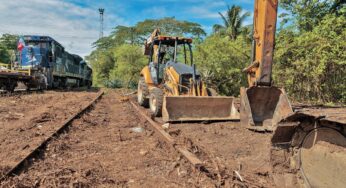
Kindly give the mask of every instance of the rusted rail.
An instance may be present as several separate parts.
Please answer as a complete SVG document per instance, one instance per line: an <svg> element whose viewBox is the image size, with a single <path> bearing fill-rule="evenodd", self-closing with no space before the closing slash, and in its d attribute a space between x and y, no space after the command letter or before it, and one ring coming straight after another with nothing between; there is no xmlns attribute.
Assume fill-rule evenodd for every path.
<svg viewBox="0 0 346 188"><path fill-rule="evenodd" d="M0 178L0 182L4 181L5 180L9 177L11 176L18 175L29 166L33 163L33 159L34 159L39 155L41 151L45 149L48 144L52 139L57 137L65 131L73 121L75 119L83 114L88 110L101 98L104 93L102 92L96 96L93 100L79 111L66 120L59 126L60 128L58 129L53 133L38 146L24 158L13 167L9 170Z"/></svg>
<svg viewBox="0 0 346 188"><path fill-rule="evenodd" d="M130 101L131 105L137 110L139 114L145 118L159 134L166 142L172 146L180 153L196 168L205 172L206 172L206 168L201 160L194 154L190 152L187 148L183 146L177 145L175 139L166 132L159 124L154 121L143 112L134 102Z"/></svg>

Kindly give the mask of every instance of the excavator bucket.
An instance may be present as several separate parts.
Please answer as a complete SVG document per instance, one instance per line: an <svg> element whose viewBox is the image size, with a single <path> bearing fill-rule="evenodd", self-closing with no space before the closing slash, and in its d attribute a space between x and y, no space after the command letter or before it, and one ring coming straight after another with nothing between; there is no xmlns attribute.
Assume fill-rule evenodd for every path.
<svg viewBox="0 0 346 188"><path fill-rule="evenodd" d="M254 86L250 88L241 88L241 92L240 117L241 125L249 129L257 131L274 131L278 122L293 112L291 105L286 94L284 90L276 87L262 87Z"/></svg>
<svg viewBox="0 0 346 188"><path fill-rule="evenodd" d="M179 122L202 121L212 121L235 120L239 120L240 116L238 111L235 107L233 97L226 97L216 96L202 97L180 96L166 96L163 101L162 114L163 120L166 122Z"/></svg>

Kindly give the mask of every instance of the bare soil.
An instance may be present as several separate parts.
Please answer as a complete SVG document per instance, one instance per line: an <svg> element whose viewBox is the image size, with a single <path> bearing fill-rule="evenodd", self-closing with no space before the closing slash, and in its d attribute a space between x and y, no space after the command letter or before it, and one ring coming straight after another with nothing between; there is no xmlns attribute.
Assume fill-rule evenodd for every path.
<svg viewBox="0 0 346 188"><path fill-rule="evenodd" d="M216 170L216 178L207 177L193 166L171 146L166 144L145 120L135 111L126 98L121 95L126 92L119 90L107 90L102 99L95 105L93 109L74 121L67 132L51 142L32 166L18 176L12 177L1 183L0 187L220 187L296 187L289 170L288 157L280 150L276 151L274 158L271 143L272 133L257 133L241 127L239 122L192 123L178 124L170 124L166 131L178 141L199 157L209 167ZM57 123L68 117L97 95L96 93L84 92L47 92L43 94L9 98L0 101L0 171L9 168L54 130ZM156 122L162 122L160 118L156 118ZM291 182L284 182L291 178ZM277 163L279 167L273 168Z"/></svg>
<svg viewBox="0 0 346 188"><path fill-rule="evenodd" d="M270 143L271 134L258 133L247 130L241 127L239 122L224 122L220 123L200 124L199 123L181 124L170 124L169 132L174 133L178 133L178 138L183 139L192 145L191 150L198 155L201 153L203 155L208 155L209 159L214 159L213 163L216 163L221 173L226 179L225 186L235 186L235 185L251 187L273 187L275 186L272 175L273 174L271 160L271 141ZM235 179L240 180L243 180L236 184Z"/></svg>
<svg viewBox="0 0 346 188"><path fill-rule="evenodd" d="M25 172L2 183L2 187L215 187L212 181L202 176L181 156L170 146L166 145L152 129L143 121L139 117L132 108L129 103L120 101L121 98L117 92L107 92L105 96L98 102L93 110L79 119L73 122L69 132L49 144L47 149L43 154L42 158L35 163Z"/></svg>
<svg viewBox="0 0 346 188"><path fill-rule="evenodd" d="M97 92L55 92L49 91L42 94L27 95L11 97L5 97L0 99L0 162L0 175L4 174L8 169L12 168L35 148L44 140L60 127L62 122L69 118L72 114L76 113L96 96Z"/></svg>

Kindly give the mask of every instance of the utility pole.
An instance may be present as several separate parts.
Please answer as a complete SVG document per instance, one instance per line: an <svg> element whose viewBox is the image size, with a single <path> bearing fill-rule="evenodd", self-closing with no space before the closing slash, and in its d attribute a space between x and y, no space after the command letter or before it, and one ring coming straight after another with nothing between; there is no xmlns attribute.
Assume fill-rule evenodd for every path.
<svg viewBox="0 0 346 188"><path fill-rule="evenodd" d="M104 21L103 17L105 9L103 8L99 8L98 11L99 9L100 19L100 30L99 39L102 38L103 38L103 21Z"/></svg>

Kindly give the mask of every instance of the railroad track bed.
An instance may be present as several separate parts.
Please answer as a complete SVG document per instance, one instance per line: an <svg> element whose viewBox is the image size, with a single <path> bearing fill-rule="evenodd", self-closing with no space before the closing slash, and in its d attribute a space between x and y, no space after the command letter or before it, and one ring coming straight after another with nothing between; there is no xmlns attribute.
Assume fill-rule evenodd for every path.
<svg viewBox="0 0 346 188"><path fill-rule="evenodd" d="M65 187L69 186L92 187L188 187L193 187L197 186L208 187L212 187L216 184L209 178L205 177L188 162L185 158L166 143L160 139L160 137L146 121L141 118L141 117L129 103L120 101L121 97L118 92L107 91L102 98L91 111L83 115L78 119L74 120L71 125L68 132L53 140L47 145L46 149L41 152L41 156L30 166L18 176L11 177L2 182L1 187L15 187L22 186L33 187L37 186L50 187Z"/></svg>
<svg viewBox="0 0 346 188"><path fill-rule="evenodd" d="M213 173L211 178L218 181L214 185L224 187L302 187L306 184L296 169L292 169L290 162L290 156L286 153L284 149L279 150L271 145L271 141L273 134L267 133L254 132L241 127L239 122L217 122L211 123L207 122L201 123L186 123L164 124L160 118L156 118L156 120L174 140L175 144L184 146L190 152L198 158L208 170L207 176ZM317 117L323 115L325 121L329 121L343 123L345 122L345 113L346 108L342 107L335 108L306 106L305 108L299 110L308 114L310 113ZM148 117L148 110L143 109L146 113Z"/></svg>
<svg viewBox="0 0 346 188"><path fill-rule="evenodd" d="M176 140L180 143L185 144L191 152L195 154L208 166L212 168L214 172L217 172L217 177L222 186L229 187L274 187L275 183L273 177L274 173L272 170L271 156L270 155L271 147L270 140L271 136L269 134L255 133L241 128L239 122L218 122L220 123L200 124L196 123L176 124L170 124L168 129L166 131L175 137Z"/></svg>
<svg viewBox="0 0 346 188"><path fill-rule="evenodd" d="M174 139L173 147L178 151L193 165L196 160L201 162L194 167L207 177L213 183L215 187L274 187L275 183L274 178L275 174L272 169L271 154L270 134L255 133L240 127L240 123L236 121L231 122L197 123L186 123L164 124L160 118L155 118L153 124L171 138L162 138L169 143L169 139ZM141 112L147 119L151 119L149 111L137 105L133 98L131 102L135 109ZM185 151L181 152L182 147Z"/></svg>
<svg viewBox="0 0 346 188"><path fill-rule="evenodd" d="M62 124L72 116L77 113L98 94L94 92L82 92L78 93L70 92L61 93L51 92L38 95L30 95L10 97L6 98L6 100L1 100L0 105L0 142L1 140L0 147L1 152L0 155L0 173L1 177L5 175L39 146L43 142L51 137L51 135L61 128Z"/></svg>
<svg viewBox="0 0 346 188"><path fill-rule="evenodd" d="M270 134L257 133L241 128L239 122L193 123L163 125L159 117L152 121L149 111L135 104L131 104L132 98L123 97L124 92L117 90L106 90L105 94L91 110L73 121L69 127L68 131L51 140L31 165L25 166L23 171L18 176L10 177L0 183L1 187L275 187L280 179L276 178L282 171L273 169L273 165L288 162L276 160L271 153ZM296 182L286 182L286 185L294 187Z"/></svg>

